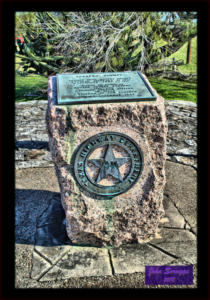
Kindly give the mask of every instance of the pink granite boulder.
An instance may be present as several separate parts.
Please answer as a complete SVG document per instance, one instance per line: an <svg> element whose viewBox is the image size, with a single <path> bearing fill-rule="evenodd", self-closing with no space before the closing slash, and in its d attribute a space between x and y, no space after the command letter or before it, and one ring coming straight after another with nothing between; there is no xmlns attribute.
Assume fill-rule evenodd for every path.
<svg viewBox="0 0 210 300"><path fill-rule="evenodd" d="M157 94L157 100L136 102L66 105L56 105L56 76L49 77L48 96L48 106L46 116L47 127L49 136L49 146L55 166L61 192L61 201L66 214L67 228L67 234L72 242L78 244L105 246L117 246L128 243L142 243L147 241L155 235L160 219L164 214L162 202L165 183L165 172L167 123L165 114L164 99ZM78 184L73 173L72 164L72 157L82 143L93 136L104 132L113 132L126 135L136 142L143 154L144 164L141 175L133 186L125 192L112 198L99 199L84 192ZM113 150L116 156L122 157L126 155L123 148ZM113 185L115 178L104 179L104 185ZM120 169L121 175L126 174L129 163ZM97 149L99 157L104 152L103 148ZM90 173L94 174L94 168L90 166ZM145 75L144 77L150 87L154 91Z"/></svg>

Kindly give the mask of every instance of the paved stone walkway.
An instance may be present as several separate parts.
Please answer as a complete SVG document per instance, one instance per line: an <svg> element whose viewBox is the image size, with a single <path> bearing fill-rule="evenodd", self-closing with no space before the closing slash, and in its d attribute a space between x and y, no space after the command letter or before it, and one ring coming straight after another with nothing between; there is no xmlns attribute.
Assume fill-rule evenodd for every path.
<svg viewBox="0 0 210 300"><path fill-rule="evenodd" d="M197 263L196 242L196 171L191 167L171 162L166 162L166 170L167 182L164 195L164 206L166 214L161 222L159 231L155 238L148 243L139 245L134 244L126 245L116 248L102 248L72 245L65 232L65 217L61 204L58 184L54 168L27 168L16 171L16 288L43 288L47 287L54 288L62 287L66 288L83 287L131 287L135 288L144 287L150 287L144 285L144 275L145 265L194 265L194 284L187 287L196 287L196 267Z"/></svg>

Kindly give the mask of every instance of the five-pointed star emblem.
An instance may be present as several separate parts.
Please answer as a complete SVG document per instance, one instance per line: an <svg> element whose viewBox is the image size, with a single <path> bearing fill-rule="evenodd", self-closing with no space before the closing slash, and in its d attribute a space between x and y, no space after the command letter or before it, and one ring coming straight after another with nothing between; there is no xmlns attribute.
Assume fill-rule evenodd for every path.
<svg viewBox="0 0 210 300"><path fill-rule="evenodd" d="M107 148L106 153L104 158L95 159L91 159L87 161L90 162L100 169L99 173L95 181L97 182L95 183L99 183L102 179L107 177L107 175L110 175L117 179L121 182L123 181L122 177L119 171L119 167L126 163L130 158L131 157L126 157L116 158L114 155L111 144L109 144Z"/></svg>

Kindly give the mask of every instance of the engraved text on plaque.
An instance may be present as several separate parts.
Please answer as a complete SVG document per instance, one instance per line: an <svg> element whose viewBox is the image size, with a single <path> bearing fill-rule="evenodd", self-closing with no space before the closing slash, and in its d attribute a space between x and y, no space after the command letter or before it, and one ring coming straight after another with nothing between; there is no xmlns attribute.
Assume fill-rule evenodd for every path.
<svg viewBox="0 0 210 300"><path fill-rule="evenodd" d="M156 96L144 79L140 72L134 71L130 71L126 72L95 73L77 74L57 74L57 94L58 104L66 104L89 103L112 102L119 102L151 100L156 100Z"/></svg>

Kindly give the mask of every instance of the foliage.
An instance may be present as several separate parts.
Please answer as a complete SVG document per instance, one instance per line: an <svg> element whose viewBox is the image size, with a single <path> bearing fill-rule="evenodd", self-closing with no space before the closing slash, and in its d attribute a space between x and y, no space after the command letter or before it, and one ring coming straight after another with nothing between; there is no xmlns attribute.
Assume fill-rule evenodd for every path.
<svg viewBox="0 0 210 300"><path fill-rule="evenodd" d="M22 12L20 13L16 13L15 16L15 37L24 36L28 27L34 27L36 23L36 14L33 12Z"/></svg>
<svg viewBox="0 0 210 300"><path fill-rule="evenodd" d="M156 63L152 64L147 71L147 75L160 78L164 78L190 81L196 83L197 81L197 37L192 38L191 55L191 60L190 64L187 64L186 61L187 55L186 57L188 42L185 43L178 51L174 53L170 56L161 60Z"/></svg>
<svg viewBox="0 0 210 300"><path fill-rule="evenodd" d="M92 72L111 71L138 70L146 73L149 66L163 58L169 56L175 52L190 38L196 35L196 24L193 20L196 14L192 12L81 12L62 12L58 13L46 12L31 12L22 15L18 15L16 25L18 34L24 36L26 41L22 55L18 54L24 63L23 68L26 72L29 68L33 68L37 73L46 75L64 72Z"/></svg>

